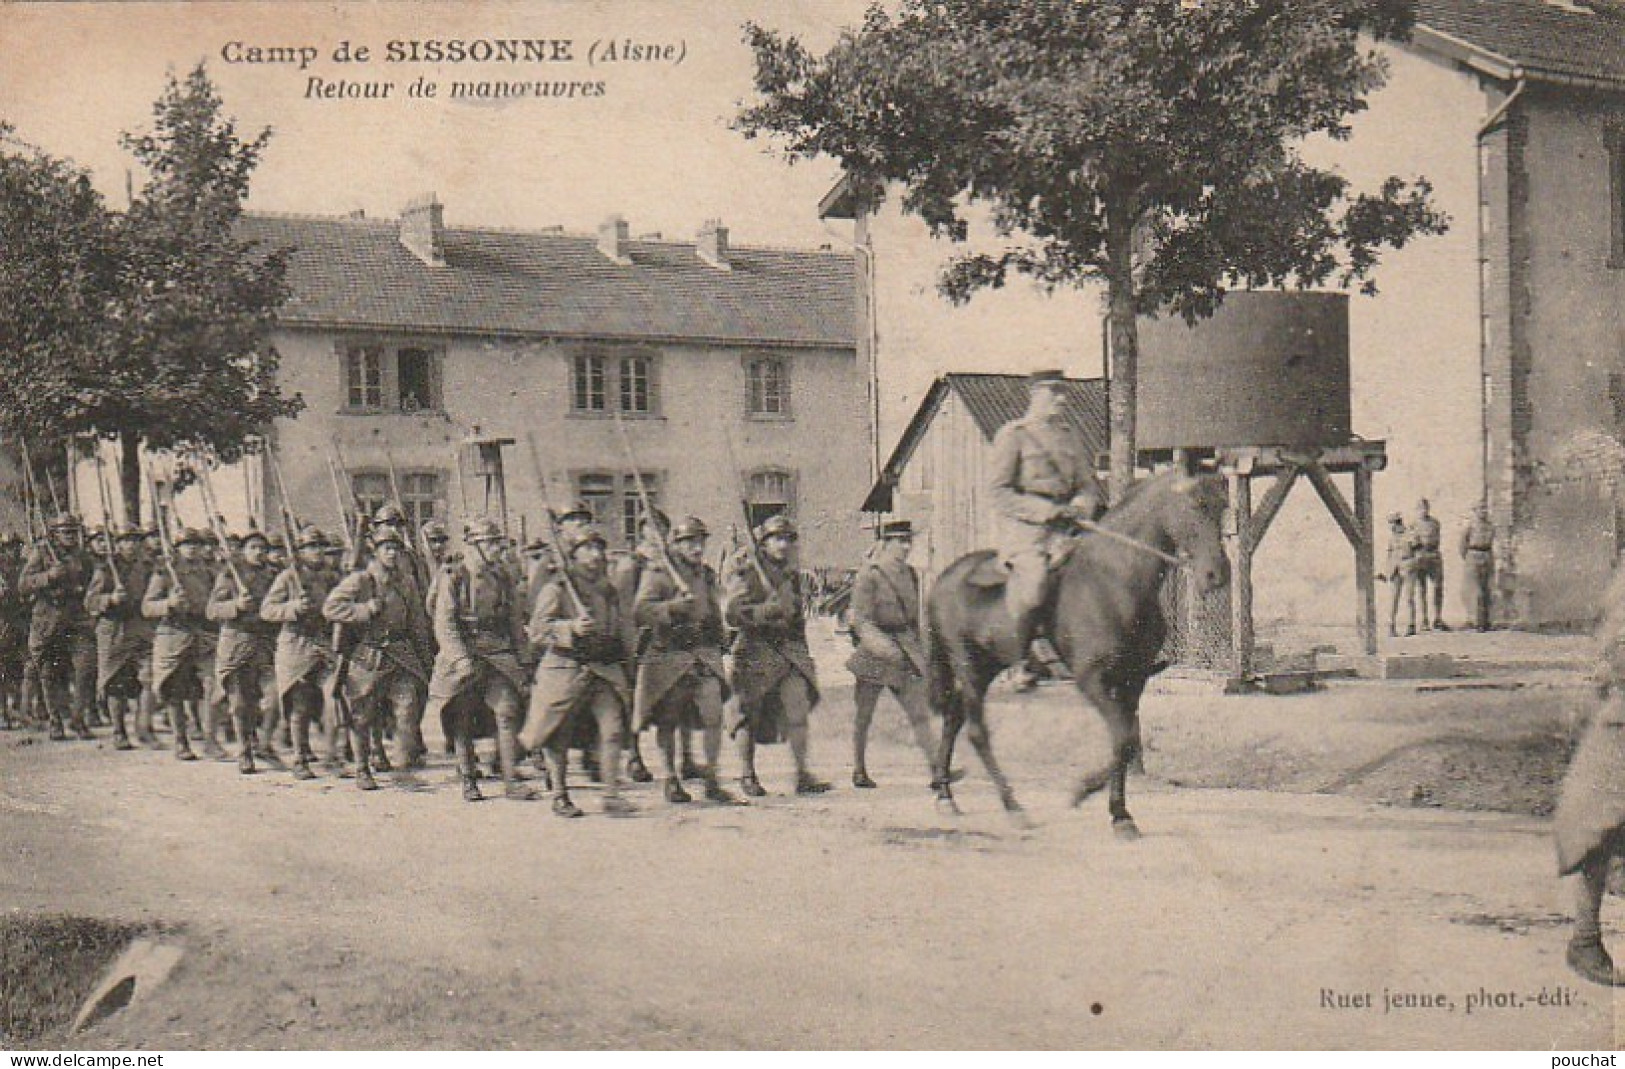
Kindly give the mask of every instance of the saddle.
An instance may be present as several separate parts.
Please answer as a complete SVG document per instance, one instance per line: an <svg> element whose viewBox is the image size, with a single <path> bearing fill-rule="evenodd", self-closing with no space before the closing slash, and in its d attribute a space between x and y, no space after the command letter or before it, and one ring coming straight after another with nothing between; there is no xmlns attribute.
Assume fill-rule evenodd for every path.
<svg viewBox="0 0 1625 1069"><path fill-rule="evenodd" d="M971 566L965 575L964 581L969 586L986 589L1002 588L1008 583L1009 571L995 551L984 551L986 555ZM1061 542L1052 555L1048 570L1050 584L1054 583L1060 571L1077 547L1081 535L1074 535Z"/></svg>

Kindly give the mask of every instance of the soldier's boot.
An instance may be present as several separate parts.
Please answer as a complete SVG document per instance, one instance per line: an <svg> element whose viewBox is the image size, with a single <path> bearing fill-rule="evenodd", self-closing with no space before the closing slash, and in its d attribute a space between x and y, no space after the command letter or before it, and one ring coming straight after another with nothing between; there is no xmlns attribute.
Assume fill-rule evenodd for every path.
<svg viewBox="0 0 1625 1069"><path fill-rule="evenodd" d="M566 775L567 771L568 751L562 747L556 748L550 746L544 749L545 759L553 792L551 807L554 815L563 818L578 818L584 815L571 799L568 791Z"/></svg>
<svg viewBox="0 0 1625 1069"><path fill-rule="evenodd" d="M387 754L387 744L384 730L382 726L373 728L370 739L372 759L372 766L377 772L386 774L392 772L394 767Z"/></svg>
<svg viewBox="0 0 1625 1069"><path fill-rule="evenodd" d="M144 689L140 697L135 700L134 722L135 740L142 745L156 749L160 744L153 730L153 699L149 690Z"/></svg>
<svg viewBox="0 0 1625 1069"><path fill-rule="evenodd" d="M638 734L632 734L627 749L627 758L626 771L627 779L635 783L647 783L652 782L654 778L644 761L641 753Z"/></svg>
<svg viewBox="0 0 1625 1069"><path fill-rule="evenodd" d="M31 664L25 664L20 691L20 710L24 724L37 725L41 723L38 695L37 673Z"/></svg>
<svg viewBox="0 0 1625 1069"><path fill-rule="evenodd" d="M721 785L717 774L714 768L707 768L702 771L702 777L704 781L704 796L706 800L714 803L728 805L741 804L739 799Z"/></svg>
<svg viewBox="0 0 1625 1069"><path fill-rule="evenodd" d="M747 726L738 733L738 753L742 771L739 781L740 792L748 798L758 798L765 797L767 793L763 787L757 774L754 760L755 746L751 733L751 729Z"/></svg>
<svg viewBox="0 0 1625 1069"><path fill-rule="evenodd" d="M635 812L635 808L621 793L622 778L620 764L622 744L618 737L613 735L600 743L600 751L605 790L602 809L606 815L623 816Z"/></svg>
<svg viewBox="0 0 1625 1069"><path fill-rule="evenodd" d="M706 775L706 769L695 761L693 751L693 731L687 727L681 727L678 735L681 755L680 774L681 778L686 781L694 781L703 780Z"/></svg>
<svg viewBox="0 0 1625 1069"><path fill-rule="evenodd" d="M256 739L254 727L246 714L238 713L234 717L240 742L238 764L240 774L251 775L257 772L255 760Z"/></svg>
<svg viewBox="0 0 1625 1069"><path fill-rule="evenodd" d="M804 724L793 724L787 726L786 732L796 767L795 793L799 795L808 795L824 793L831 789L831 784L814 776L808 767L808 727Z"/></svg>
<svg viewBox="0 0 1625 1069"><path fill-rule="evenodd" d="M184 713L175 709L170 716L174 726L174 752L177 759L184 761L197 761L197 756L192 750L189 743Z"/></svg>
<svg viewBox="0 0 1625 1069"><path fill-rule="evenodd" d="M127 715L127 704L124 699L116 698L109 698L108 702L112 715L114 734L114 749L120 751L128 751L133 750L134 746L127 731L126 721Z"/></svg>
<svg viewBox="0 0 1625 1069"><path fill-rule="evenodd" d="M684 789L680 777L674 775L669 777L665 780L664 793L665 799L668 803L677 804L684 804L692 802L692 796Z"/></svg>
<svg viewBox="0 0 1625 1069"><path fill-rule="evenodd" d="M355 778L358 789L366 791L378 790L378 785L372 776L372 769L370 747L371 739L368 731L365 728L351 732L356 764Z"/></svg>
<svg viewBox="0 0 1625 1069"><path fill-rule="evenodd" d="M582 766L589 782L596 783L604 782L598 751L591 747L582 750Z"/></svg>
<svg viewBox="0 0 1625 1069"><path fill-rule="evenodd" d="M505 798L517 801L534 801L538 796L532 787L521 780L518 770L520 747L513 722L499 722L497 726L497 745Z"/></svg>

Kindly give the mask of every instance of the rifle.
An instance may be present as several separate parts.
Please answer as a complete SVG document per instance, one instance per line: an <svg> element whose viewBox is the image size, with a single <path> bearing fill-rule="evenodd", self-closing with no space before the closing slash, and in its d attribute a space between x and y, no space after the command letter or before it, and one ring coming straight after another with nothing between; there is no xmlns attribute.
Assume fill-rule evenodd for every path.
<svg viewBox="0 0 1625 1069"><path fill-rule="evenodd" d="M34 480L33 469L30 452L25 438L19 436L19 443L23 461L25 492L30 498L39 523L41 536L49 556L55 565L61 565L61 559L51 539L49 525L46 520L39 496L37 484Z"/></svg>
<svg viewBox="0 0 1625 1069"><path fill-rule="evenodd" d="M545 474L540 462L533 432L527 432L526 439L533 470L541 493L544 510L543 514L548 524L549 532L560 567L559 576L576 607L577 615L587 615L586 603L575 586L569 571L568 562L555 515L550 503Z"/></svg>
<svg viewBox="0 0 1625 1069"><path fill-rule="evenodd" d="M760 560L760 549L752 523L747 494L740 494L737 499L740 505L745 538L748 548L748 555L755 571L762 582L766 592L770 595L775 591L775 586L769 578ZM730 432L725 422L722 428L730 466L737 484L740 471L734 451Z"/></svg>
<svg viewBox="0 0 1625 1069"><path fill-rule="evenodd" d="M92 439L94 453L95 471L100 502L103 510L104 547L106 552L107 565L113 578L116 590L121 593L126 592L124 583L117 567L113 544L112 500L105 476L99 441Z"/></svg>
<svg viewBox="0 0 1625 1069"><path fill-rule="evenodd" d="M297 550L297 526L291 510L287 489L280 464L274 451L266 447L264 455L269 459L277 489L280 514L288 549L290 570L293 574L293 583L297 597L305 597L306 590L299 569Z"/></svg>
<svg viewBox="0 0 1625 1069"><path fill-rule="evenodd" d="M218 511L207 469L206 461L198 454L194 454L193 462L198 472L200 489L204 498L204 506L208 523L220 548L226 568L234 583L240 596L248 596L249 589L237 569L224 525L224 520Z"/></svg>
<svg viewBox="0 0 1625 1069"><path fill-rule="evenodd" d="M683 595L692 597L692 589L676 567L671 555L667 538L656 519L656 513L641 474L629 435L626 429L618 407L612 406L611 411L637 491L643 517L653 532L661 562Z"/></svg>
<svg viewBox="0 0 1625 1069"><path fill-rule="evenodd" d="M433 577L429 562L430 554L420 526L410 536L419 560L413 571L421 592L426 594ZM384 450L391 492L394 503L404 520L409 516L401 495L393 455L386 444Z"/></svg>
<svg viewBox="0 0 1625 1069"><path fill-rule="evenodd" d="M182 587L174 562L174 549L167 528L167 524L151 469L149 466L144 472L152 504L156 529L158 533L162 558L174 591L180 591Z"/></svg>

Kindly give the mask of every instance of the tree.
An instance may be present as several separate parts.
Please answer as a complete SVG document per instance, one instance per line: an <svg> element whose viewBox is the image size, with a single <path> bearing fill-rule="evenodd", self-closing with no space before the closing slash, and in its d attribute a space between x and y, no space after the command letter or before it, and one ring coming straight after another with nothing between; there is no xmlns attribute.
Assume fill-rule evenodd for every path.
<svg viewBox="0 0 1625 1069"><path fill-rule="evenodd" d="M30 442L32 458L50 468L65 455L61 447L72 421L67 417L99 389L96 381L107 310L118 289L118 263L115 224L86 172L17 139L11 126L0 121L0 355L0 422L12 438Z"/></svg>
<svg viewBox="0 0 1625 1069"><path fill-rule="evenodd" d="M127 511L135 516L140 493L139 449L203 448L226 462L237 460L277 417L294 418L303 407L302 397L282 397L278 383L279 356L267 338L278 308L287 297L288 249L269 250L235 236L252 175L271 136L269 127L248 140L241 139L201 63L181 81L172 76L154 107L154 130L148 134L124 134L122 143L148 171L148 180L122 219L120 295L105 356L103 387L79 414L83 427L122 440L121 485Z"/></svg>
<svg viewBox="0 0 1625 1069"><path fill-rule="evenodd" d="M965 241L967 204L985 204L999 236L1023 238L1000 253L957 255L944 266L938 288L957 303L1020 272L1053 288L1105 283L1113 363L1111 401L1112 483L1120 490L1132 479L1136 452L1137 315L1170 312L1193 320L1212 313L1228 289L1244 286L1318 286L1333 280L1372 294L1379 252L1448 225L1431 204L1427 179L1388 178L1373 192L1354 193L1345 177L1307 164L1298 150L1312 135L1348 139L1348 120L1385 81L1386 65L1375 45L1409 35L1411 0L905 0L895 17L876 7L820 57L796 40L753 23L744 28L755 58L757 101L741 109L735 124L747 137L773 137L791 158L833 157L862 190L887 183L902 187L902 210L921 216L934 235Z"/></svg>

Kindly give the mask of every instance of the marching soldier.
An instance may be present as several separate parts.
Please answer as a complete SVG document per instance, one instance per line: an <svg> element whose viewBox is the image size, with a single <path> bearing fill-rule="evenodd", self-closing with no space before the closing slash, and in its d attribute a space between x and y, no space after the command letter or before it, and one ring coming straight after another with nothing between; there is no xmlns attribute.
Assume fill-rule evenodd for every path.
<svg viewBox="0 0 1625 1069"><path fill-rule="evenodd" d="M735 722L728 726L738 745L742 766L741 789L749 798L766 795L755 769L756 744L769 744L788 739L796 769L795 793L814 794L827 791L831 786L813 775L808 764L808 715L819 699L815 668L807 645L799 576L793 562L798 533L786 516L774 515L755 530L760 555L746 548L734 561L724 583L724 620L738 632L733 645L730 685L736 697Z"/></svg>
<svg viewBox="0 0 1625 1069"><path fill-rule="evenodd" d="M523 703L528 657L522 592L498 553L504 536L498 523L484 518L471 522L465 538L470 551L462 562L441 567L431 596L433 629L438 649L429 686L430 708L440 716L445 735L454 742L464 800L479 801L483 796L478 786L475 737L495 734L505 798L530 801L536 795L520 782L518 729L525 710Z"/></svg>
<svg viewBox="0 0 1625 1069"><path fill-rule="evenodd" d="M640 653L639 626L635 619L635 601L641 579L651 566L659 567L661 541L666 538L671 526L669 518L662 512L655 510L639 524L640 541L633 551L612 562L609 568L609 579L617 593L623 641L628 652L626 671L628 680L636 680ZM629 721L624 730L627 741L626 754L626 768L628 779L637 783L651 782L653 778L642 757L639 745L639 733L629 708Z"/></svg>
<svg viewBox="0 0 1625 1069"><path fill-rule="evenodd" d="M173 577L169 568L155 568L142 601L142 616L157 623L153 641L152 689L158 702L166 707L175 737L175 754L178 760L196 761L188 739L188 722L205 696L204 679L212 672L215 643L204 615L215 583L212 568L202 555L208 539L202 531L190 528L183 531L175 547L177 558L172 563Z"/></svg>
<svg viewBox="0 0 1625 1069"><path fill-rule="evenodd" d="M23 542L16 534L8 533L0 537L0 719L9 724L28 724L33 714L22 687L27 656L28 603L21 593L18 582L23 561Z"/></svg>
<svg viewBox="0 0 1625 1069"><path fill-rule="evenodd" d="M1443 576L1440 523L1430 513L1430 502L1425 498L1418 501L1416 518L1410 528L1412 538L1415 573L1414 591L1421 608L1421 630L1449 631L1442 618L1443 592ZM1429 603L1430 595L1432 604L1431 626L1429 622Z"/></svg>
<svg viewBox="0 0 1625 1069"><path fill-rule="evenodd" d="M606 787L604 809L611 816L631 812L631 807L620 794L621 731L630 697L625 671L626 656L618 616L618 598L606 575L606 541L595 529L578 527L573 534L559 533L565 554L565 568L541 587L528 627L528 639L540 655L521 741L532 752L543 748L554 793L553 811L564 818L583 815L569 797L566 773L566 747L571 744L571 722L584 715L595 723L598 734L601 774Z"/></svg>
<svg viewBox="0 0 1625 1069"><path fill-rule="evenodd" d="M322 608L328 596L339 581L338 572L327 565L325 558L326 538L318 528L306 527L296 535L296 561L279 573L259 607L261 620L280 625L273 657L275 685L281 701L287 711L295 756L291 774L297 780L315 779L311 765L315 758L310 742L310 723L322 723L327 679L332 667L332 653ZM336 731L330 731L326 739L330 766L343 767L337 756Z"/></svg>
<svg viewBox="0 0 1625 1069"><path fill-rule="evenodd" d="M141 614L141 602L151 580L152 564L141 554L144 532L132 525L119 533L115 543L115 561L100 560L85 596L85 610L94 619L97 648L96 692L113 717L115 750L133 749L125 725L132 710L137 740L145 746L157 746L151 723L152 707L149 686L154 626Z"/></svg>
<svg viewBox="0 0 1625 1069"><path fill-rule="evenodd" d="M859 569L853 587L849 619L856 647L846 665L855 677L855 701L853 786L872 789L876 784L867 771L866 757L868 734L881 691L889 689L905 711L916 740L930 766L935 760L936 743L924 686L925 654L919 631L920 610L918 576L906 559L914 538L911 522L904 520L883 524L878 549Z"/></svg>
<svg viewBox="0 0 1625 1069"><path fill-rule="evenodd" d="M1492 622L1494 571L1494 527L1490 520L1487 504L1478 504L1474 510L1473 519L1463 530L1460 542L1460 553L1466 565L1468 588L1472 596L1474 625L1481 633L1490 630Z"/></svg>
<svg viewBox="0 0 1625 1069"><path fill-rule="evenodd" d="M374 533L388 531L397 536L400 544L400 558L396 571L410 584L411 595L417 604L424 607L427 620L427 599L434 576L418 552L406 514L393 502L387 502L376 510L370 526ZM422 727L425 711L425 705L420 700L411 719L409 737L405 746L397 745L397 751L406 755L408 768L424 767L426 750L422 743ZM380 770L387 770L387 760L382 756L383 745L381 737L378 741ZM424 653L425 664L432 662L434 649L431 644ZM401 730L399 723L393 723L393 730L398 734Z"/></svg>
<svg viewBox="0 0 1625 1069"><path fill-rule="evenodd" d="M1396 512L1389 515L1388 520L1390 537L1384 571L1378 578L1390 584L1389 636L1398 637L1397 616L1402 600L1408 606L1409 618L1406 634L1413 637L1416 633L1415 574L1415 566L1412 535L1406 528L1402 515Z"/></svg>
<svg viewBox="0 0 1625 1069"><path fill-rule="evenodd" d="M701 730L706 764L700 771L707 800L729 804L736 800L719 784L724 692L723 631L719 583L713 570L703 562L708 530L700 520L689 516L670 531L671 570L662 562L644 567L637 589L633 613L637 626L648 629L648 641L639 658L634 701L634 723L637 731L654 724L666 775L665 798L678 805L692 800L682 784L684 774L676 763L676 735L681 731Z"/></svg>
<svg viewBox="0 0 1625 1069"><path fill-rule="evenodd" d="M1047 370L1029 375L1029 400L1026 415L1001 427L994 438L991 480L992 497L998 520L1000 560L1010 572L1004 596L1021 648L1027 650L1038 631L1039 620L1049 592L1049 577L1057 555L1064 549L1077 521L1094 521L1106 510L1107 498L1094 473L1092 459L1082 437L1064 417L1065 381L1061 371ZM1030 668L1021 683L1030 687L1033 677Z"/></svg>
<svg viewBox="0 0 1625 1069"><path fill-rule="evenodd" d="M263 619L259 612L278 572L266 560L269 539L259 530L251 530L241 540L241 560L218 573L206 610L206 618L221 625L216 654L215 675L218 686L227 698L229 711L235 725L240 749L239 772L253 775L256 757L276 767L281 767L268 718L261 733L262 704L266 695L275 691L274 654L277 623Z"/></svg>
<svg viewBox="0 0 1625 1069"><path fill-rule="evenodd" d="M84 599L95 563L80 545L81 526L78 518L64 513L52 520L46 542L37 547L23 568L18 582L21 593L33 599L28 645L29 660L34 664L41 697L51 720L50 739L66 739L65 719L80 739L93 739L86 717L94 698L96 649L90 623L85 611Z"/></svg>
<svg viewBox="0 0 1625 1069"><path fill-rule="evenodd" d="M432 661L430 627L415 583L407 574L402 559L403 543L400 533L387 525L373 532L373 556L367 566L343 578L324 601L323 616L330 622L354 627L358 633L354 646L343 656L335 683L340 709L348 708L351 741L355 751L357 785L364 790L374 790L371 749L373 729L392 719L395 726L399 768L395 772L397 786L410 789L421 785L410 769L410 759L421 747L416 728L428 681L427 665Z"/></svg>

